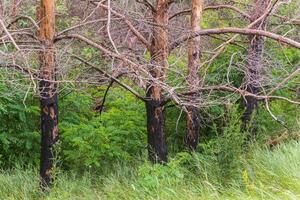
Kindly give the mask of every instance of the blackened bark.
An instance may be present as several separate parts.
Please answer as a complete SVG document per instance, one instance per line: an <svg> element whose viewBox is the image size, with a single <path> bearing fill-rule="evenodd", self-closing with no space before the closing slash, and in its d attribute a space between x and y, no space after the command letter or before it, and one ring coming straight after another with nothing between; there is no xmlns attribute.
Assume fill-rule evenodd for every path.
<svg viewBox="0 0 300 200"><path fill-rule="evenodd" d="M242 131L246 131L250 128L252 128L251 132L254 134L255 134L256 130L255 123L256 123L254 119L252 119L254 114L256 110L257 111L259 107L259 103L257 99L253 97L249 96L248 96L243 99L242 104L244 108L244 112L242 116ZM258 94L260 90L258 89L260 88L252 85L248 85L246 90L254 94Z"/></svg>
<svg viewBox="0 0 300 200"><path fill-rule="evenodd" d="M246 90L251 93L256 94L260 92L261 77L262 69L263 69L262 62L262 57L264 45L264 37L260 36L250 36L250 40L251 44L248 52L246 68ZM245 131L251 127L251 131L254 135L256 131L255 122L256 120L252 121L253 115L259 106L259 101L254 97L248 96L242 99L242 104L245 110L242 117L242 130ZM254 0L254 6L252 14L251 21L255 21L264 14L268 6L270 0ZM258 23L252 28L256 29L260 29L264 30L266 27L266 19L264 19Z"/></svg>
<svg viewBox="0 0 300 200"><path fill-rule="evenodd" d="M56 93L51 97L48 96L48 91L44 90L41 94L42 97L40 101L41 105L41 131L42 135L41 138L41 153L40 166L41 186L43 189L47 187L51 184L53 178L52 175L53 162L54 156L53 149L55 144L58 140L58 98ZM41 81L40 88L46 88L50 86L49 82L45 81Z"/></svg>
<svg viewBox="0 0 300 200"><path fill-rule="evenodd" d="M146 94L147 98L146 106L147 116L147 123L148 145L148 152L150 161L154 163L167 163L167 153L166 140L164 128L164 109L161 104L163 97L162 98L161 86L151 81L147 86ZM168 47L168 37L166 27L168 23L168 11L170 0L156 0L156 11L157 12L153 13L154 23L161 25L162 26L153 26L153 33L151 55L151 65L149 71L153 77L153 78L158 79L163 82L165 79L166 74L166 70L168 67L168 62L167 60L169 52Z"/></svg>
<svg viewBox="0 0 300 200"><path fill-rule="evenodd" d="M53 177L53 172L54 146L58 139L58 108L57 85L55 82L55 72L56 68L54 46L53 42L55 34L55 5L53 0L41 0L37 12L37 17L40 21L40 26L38 32L38 37L42 45L42 47L39 53L40 71L40 78L41 80L39 84L41 113L41 150L40 169L41 185L42 189L47 188L51 184Z"/></svg>
<svg viewBox="0 0 300 200"><path fill-rule="evenodd" d="M167 149L165 133L164 126L165 126L164 121L165 118L163 108L160 101L152 100L146 102L147 121L148 143L148 150L149 160L153 163L162 163L162 164L167 162ZM152 96L152 89L150 89L147 94L147 98Z"/></svg>

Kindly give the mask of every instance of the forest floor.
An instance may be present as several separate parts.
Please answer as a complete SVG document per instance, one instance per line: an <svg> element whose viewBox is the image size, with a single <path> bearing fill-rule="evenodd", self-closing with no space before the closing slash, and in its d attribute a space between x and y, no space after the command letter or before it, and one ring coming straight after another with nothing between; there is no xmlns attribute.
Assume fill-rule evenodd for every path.
<svg viewBox="0 0 300 200"><path fill-rule="evenodd" d="M18 168L8 171L0 171L0 200L33 200L38 199L61 200L65 200L124 199L165 199L169 200L174 199L203 199L207 200L230 199L244 200L249 199L300 199L300 143L292 141L272 150L257 148L248 155L241 159L241 165L235 173L223 174L223 180L218 179L220 176L208 160L195 156L196 160L190 168L184 162L184 158L172 160L168 166L154 166L142 161L139 166L134 166L127 164L117 164L108 171L100 173L100 172L94 174L90 172L79 173L63 172L56 172L57 178L50 193L40 193L38 183L38 170L34 169L25 169ZM224 177L228 176L228 181L224 181Z"/></svg>

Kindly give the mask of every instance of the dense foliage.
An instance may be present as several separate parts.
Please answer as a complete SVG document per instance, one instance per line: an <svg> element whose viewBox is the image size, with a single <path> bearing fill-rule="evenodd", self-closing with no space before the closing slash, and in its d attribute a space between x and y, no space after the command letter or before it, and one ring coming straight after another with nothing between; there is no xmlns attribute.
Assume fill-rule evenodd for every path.
<svg viewBox="0 0 300 200"><path fill-rule="evenodd" d="M3 31L0 25L0 199L186 199L300 199L300 132L299 81L300 50L294 47L298 45L300 29L296 15L299 11L299 0L291 2L276 1L272 12L262 21L262 27L249 27L281 36L276 39L261 39L262 44L252 45L263 36L249 34L234 36L235 32L199 36L198 48L189 50L192 38L188 38L169 52L169 46L186 34L190 35L190 11L175 17L165 26L158 26L153 20L164 19L165 12L159 12L162 16L154 18L155 11L150 12L153 1L102 1L98 4L93 1L54 1L40 1L55 6L55 12L50 5L53 22L51 32L54 38L41 38L41 27L51 24L41 19L50 15L39 10L41 16L35 16L36 7L29 0L20 4L20 18L15 24L7 10L3 11L1 5L12 6L9 2L0 0L0 20L5 22L8 30ZM206 8L221 5L221 7L205 11L195 29L222 29L226 27L246 27L253 21L250 9L254 1L239 1L233 2L215 0L205 2ZM190 7L190 1L170 1L174 6L167 7L172 14ZM47 164L44 177L38 178L38 168L42 169L41 146L54 153L43 153ZM188 133L192 128L199 137L193 150L187 143ZM195 88L189 80L192 60L197 64L195 74L199 79ZM247 123L243 120L248 104L247 98L255 103L250 113ZM251 60L259 60L256 71L251 74ZM48 177L50 179L40 191L38 182ZM235 5L234 11L244 10L246 12L228 12L222 9ZM247 89L258 82L260 86L257 91ZM48 146L41 142L41 137L52 140ZM47 75L51 69L53 73L48 81L41 74ZM25 40L17 31L28 31ZM251 58L251 50L261 54ZM288 38L294 46L281 41ZM249 81L254 74L259 74L256 80ZM138 30L146 41L140 41ZM231 37L236 37L232 42L226 43ZM254 48L261 45L263 52ZM263 28L265 19L269 23ZM193 123L199 124L199 131ZM154 38L158 31L160 37ZM163 37L165 32L170 38ZM86 4L86 10L80 8ZM49 129L43 132L43 127Z"/></svg>

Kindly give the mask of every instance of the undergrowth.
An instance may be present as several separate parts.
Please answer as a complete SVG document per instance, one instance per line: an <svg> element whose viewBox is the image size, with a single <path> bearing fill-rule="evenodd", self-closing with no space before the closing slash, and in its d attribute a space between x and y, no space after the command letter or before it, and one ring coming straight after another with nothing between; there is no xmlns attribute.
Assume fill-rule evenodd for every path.
<svg viewBox="0 0 300 200"><path fill-rule="evenodd" d="M44 199L55 200L82 199L86 200L93 199L203 199L300 199L300 144L295 141L291 141L272 150L265 148L256 148L239 158L240 163L239 167L231 168L231 178L224 182L222 181L224 174L220 173L226 165L220 164L218 158L212 155L180 153L173 157L168 165L152 165L145 161L140 160L133 164L123 163L116 163L107 170L102 172L90 170L83 173L75 172L71 172L57 171L55 184L49 193L43 193L39 191L38 178L38 170L33 167L17 167L0 173L0 199L7 200L21 200Z"/></svg>

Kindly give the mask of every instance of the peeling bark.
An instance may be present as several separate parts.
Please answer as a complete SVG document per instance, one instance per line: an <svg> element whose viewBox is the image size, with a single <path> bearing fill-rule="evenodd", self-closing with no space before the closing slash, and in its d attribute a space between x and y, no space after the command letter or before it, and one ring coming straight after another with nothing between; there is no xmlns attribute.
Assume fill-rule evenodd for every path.
<svg viewBox="0 0 300 200"><path fill-rule="evenodd" d="M248 52L246 70L246 89L247 91L256 95L260 92L261 74L263 66L262 65L262 57L264 45L264 37L260 36L251 36L249 37L251 44ZM247 130L252 124L250 124L252 117L253 113L257 110L259 106L259 102L256 98L251 96L247 96L242 100L245 111L242 117L242 130ZM253 22L263 15L267 8L270 0L255 0L254 3L253 14L251 17L251 21ZM264 19L253 27L253 29L258 29L265 30L266 26L266 19ZM253 127L253 133L256 133L255 127Z"/></svg>
<svg viewBox="0 0 300 200"><path fill-rule="evenodd" d="M162 104L162 96L161 87L151 82L147 87L147 91L146 95L147 99L149 99L146 103L147 121L148 143L148 152L150 161L154 163L167 163L167 154L166 139L164 127L164 123L165 118L164 113L164 108ZM154 14L154 22L162 26L154 26L152 43L151 56L151 63L152 65L150 71L151 75L155 78L157 78L163 81L165 79L166 71L168 64L167 58L169 53L168 46L168 37L166 27L168 23L168 17L169 0L157 0L156 11Z"/></svg>
<svg viewBox="0 0 300 200"><path fill-rule="evenodd" d="M196 91L199 86L201 81L198 73L200 66L201 49L200 44L200 36L190 39L188 45L188 75L187 79L189 86L189 91ZM195 150L197 147L199 141L200 129L199 109L192 106L187 106L187 130L185 142L189 150ZM192 34L200 30L200 26L203 7L203 0L192 0L191 28ZM197 93L190 97L189 101L194 102L198 97Z"/></svg>
<svg viewBox="0 0 300 200"><path fill-rule="evenodd" d="M40 78L42 79L39 84L41 113L41 154L40 167L41 187L44 188L49 186L52 180L52 173L54 153L53 152L53 148L58 139L58 107L57 84L53 83L55 79L55 56L54 47L55 25L55 12L54 14L55 5L54 0L41 0L40 6L38 8L37 12L37 16L40 21L40 28L38 32L38 37L42 45L42 49L39 53L40 69Z"/></svg>

